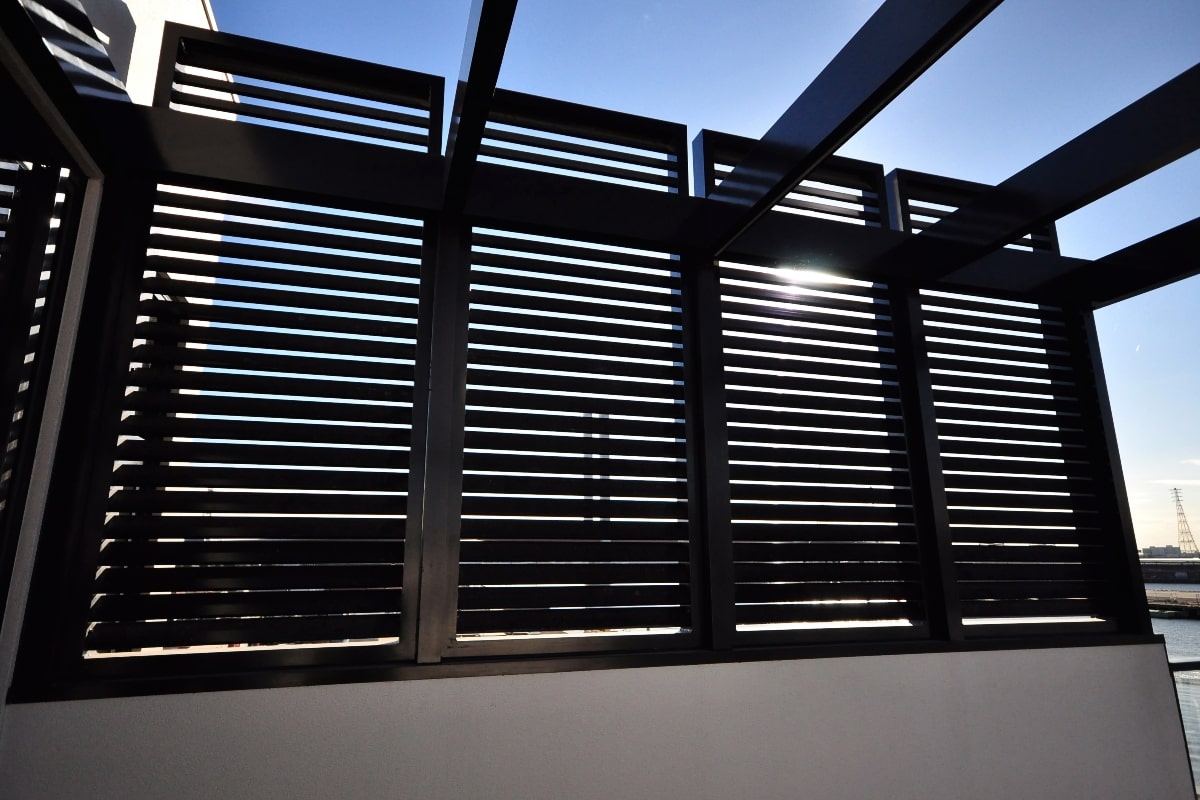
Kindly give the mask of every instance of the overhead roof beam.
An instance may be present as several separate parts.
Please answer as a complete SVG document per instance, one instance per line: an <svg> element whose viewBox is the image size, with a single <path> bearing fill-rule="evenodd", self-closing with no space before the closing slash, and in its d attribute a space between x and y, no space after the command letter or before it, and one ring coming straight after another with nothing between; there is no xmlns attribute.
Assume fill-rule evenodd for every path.
<svg viewBox="0 0 1200 800"><path fill-rule="evenodd" d="M1122 249L1077 269L1045 285L1044 289L1086 299L1095 307L1102 307L1200 273L1200 217Z"/></svg>
<svg viewBox="0 0 1200 800"><path fill-rule="evenodd" d="M451 116L446 155L445 190L444 208L448 211L459 211L463 208L476 162L518 0L474 0L469 19L462 63Z"/></svg>
<svg viewBox="0 0 1200 800"><path fill-rule="evenodd" d="M910 263L918 281L976 282L984 266L973 262L1038 227L1054 221L1150 173L1200 147L1200 65L1196 65L952 213L886 257ZM938 237L958 243L960 247L935 249L927 237Z"/></svg>
<svg viewBox="0 0 1200 800"><path fill-rule="evenodd" d="M998 0L936 0L916 5L909 0L886 0L739 164L708 197L713 200L702 229L713 254L720 253L862 127L1002 1Z"/></svg>

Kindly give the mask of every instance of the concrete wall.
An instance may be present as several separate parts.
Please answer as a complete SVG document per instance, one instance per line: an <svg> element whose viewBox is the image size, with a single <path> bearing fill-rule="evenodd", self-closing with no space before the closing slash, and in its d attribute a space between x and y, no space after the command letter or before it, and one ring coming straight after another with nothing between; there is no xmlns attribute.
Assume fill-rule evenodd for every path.
<svg viewBox="0 0 1200 800"><path fill-rule="evenodd" d="M10 706L0 746L0 785L7 800L31 798L351 798L623 799L916 798L923 800L1193 798L1182 731L1164 652L1158 645L751 663L335 686Z"/></svg>

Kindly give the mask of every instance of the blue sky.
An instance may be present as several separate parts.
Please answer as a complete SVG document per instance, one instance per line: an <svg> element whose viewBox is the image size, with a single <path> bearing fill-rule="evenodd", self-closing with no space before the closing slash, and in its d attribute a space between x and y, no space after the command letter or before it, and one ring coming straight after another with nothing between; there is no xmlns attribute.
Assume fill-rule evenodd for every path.
<svg viewBox="0 0 1200 800"><path fill-rule="evenodd" d="M1196 0L1008 0L840 150L847 156L988 183L1002 180L1200 61L1200 2ZM693 135L703 127L759 138L878 6L878 0L520 0L499 83L506 88L686 123ZM1174 543L1176 522L1168 488L1178 486L1195 523L1200 523L1200 335L1200 284L1200 277L1098 311L1097 322L1137 537L1141 545ZM221 30L457 78L470 0L350 0L336 4L314 0L211 0ZM1200 215L1200 153L1192 154L1060 221L1060 241L1066 255L1093 259Z"/></svg>

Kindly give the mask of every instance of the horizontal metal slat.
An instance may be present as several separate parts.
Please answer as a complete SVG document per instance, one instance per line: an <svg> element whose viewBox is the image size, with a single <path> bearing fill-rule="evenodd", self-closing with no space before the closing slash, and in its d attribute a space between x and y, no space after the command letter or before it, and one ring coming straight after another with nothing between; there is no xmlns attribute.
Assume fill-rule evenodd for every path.
<svg viewBox="0 0 1200 800"><path fill-rule="evenodd" d="M156 205L190 209L223 217L245 217L282 223L286 225L303 225L328 228L348 233L393 236L421 239L423 226L420 221L397 217L383 217L373 212L366 216L351 209L337 209L307 205L300 208L264 198L249 198L226 194L209 195L193 194L185 187L179 187L183 191L173 191L174 187L160 185L155 201ZM258 199L263 202L251 202Z"/></svg>
<svg viewBox="0 0 1200 800"><path fill-rule="evenodd" d="M579 433L600 436L634 436L679 439L684 437L685 427L682 419L665 418L649 419L617 419L607 415L580 416L576 415L537 413L506 409L485 409L471 407L467 413L467 427L521 429L540 432ZM473 402L474 398L469 394L467 398Z"/></svg>
<svg viewBox="0 0 1200 800"><path fill-rule="evenodd" d="M264 262L274 264L386 276L411 277L415 270L414 265L400 258L419 259L420 249L417 245L397 244L396 249L401 253L385 258L373 258L355 252L346 246L347 252L329 253L306 249L274 246L275 242L259 243L244 243L222 239L179 236L162 233L152 233L148 242L149 249L222 258ZM168 266L176 260L187 261L179 256L152 254L148 263L165 271L175 271ZM219 269L219 263L200 259L193 264L208 264L213 269ZM310 273L315 281L320 277L318 273ZM337 245L335 240L329 245L331 250Z"/></svg>
<svg viewBox="0 0 1200 800"><path fill-rule="evenodd" d="M413 360L415 356L415 344L408 342L384 342L343 337L329 337L272 331L247 330L203 325L171 325L155 323L141 323L135 330L135 336L156 344L167 345L186 343L233 347L256 350L293 351L303 355L333 356L338 355L355 356L361 359Z"/></svg>
<svg viewBox="0 0 1200 800"><path fill-rule="evenodd" d="M115 469L110 482L112 487L247 489L269 489L385 492L406 491L409 478L408 472L378 472L337 470L283 469L276 467L265 469L246 467L237 468L185 466L142 466L126 464Z"/></svg>
<svg viewBox="0 0 1200 800"><path fill-rule="evenodd" d="M334 535L327 540L297 540L276 538L248 541L177 541L113 540L100 549L98 564L102 566L128 567L202 565L255 565L378 564L390 565L403 562L404 546L403 540L354 540Z"/></svg>
<svg viewBox="0 0 1200 800"><path fill-rule="evenodd" d="M89 630L84 644L87 649L100 651L113 650L119 651L150 647L179 647L228 644L271 644L333 642L341 640L393 637L399 634L399 614L351 615L247 619L233 619L124 623L98 623Z"/></svg>
<svg viewBox="0 0 1200 800"><path fill-rule="evenodd" d="M599 584L688 583L690 570L685 563L479 563L465 562L460 565L459 585L465 586L552 584Z"/></svg>
<svg viewBox="0 0 1200 800"><path fill-rule="evenodd" d="M674 170L675 174L657 174L630 168L561 156L534 152L489 143L490 132L485 132L479 152L480 157L486 157L525 164L535 167L546 167L575 172L579 172L604 178L614 178L626 181L643 183L655 186L674 187L679 183L678 170Z"/></svg>
<svg viewBox="0 0 1200 800"><path fill-rule="evenodd" d="M519 497L503 496L491 497L469 496L462 498L462 513L479 516L577 517L682 519L687 517L687 505L685 500L619 500L608 497L580 498L566 498L546 495L539 497ZM602 486L597 486L596 491L603 491Z"/></svg>
<svg viewBox="0 0 1200 800"><path fill-rule="evenodd" d="M409 449L370 449L289 445L227 444L169 441L125 440L117 446L116 461L139 461L169 463L201 463L244 464L252 466L279 465L293 467L320 467L407 470L409 462Z"/></svg>
<svg viewBox="0 0 1200 800"><path fill-rule="evenodd" d="M678 171L679 163L668 155L648 155L622 151L560 139L555 139L491 126L486 129L485 137L502 142L559 151L572 154L620 161L629 164L674 170Z"/></svg>
<svg viewBox="0 0 1200 800"><path fill-rule="evenodd" d="M286 442L291 443L360 445L368 448L406 445L410 437L409 425L370 426L252 420L234 420L133 415L123 420L119 430L122 435L150 438L171 438L235 440L262 443Z"/></svg>
<svg viewBox="0 0 1200 800"><path fill-rule="evenodd" d="M416 318L380 319L367 319L341 315L312 313L299 309L263 309L169 300L143 298L138 311L143 315L164 322L198 321L241 326L253 326L283 330L303 331L314 334L345 334L349 336L414 339L416 334Z"/></svg>
<svg viewBox="0 0 1200 800"><path fill-rule="evenodd" d="M555 453L598 456L655 457L673 457L681 459L685 457L686 447L682 441L671 441L607 438L582 436L538 435L527 431L514 432L469 430L466 433L466 447L478 450L498 450Z"/></svg>
<svg viewBox="0 0 1200 800"><path fill-rule="evenodd" d="M1038 599L1025 600L962 601L963 618L1018 618L1023 617L1038 618L1080 616L1085 617L1105 617L1111 613L1112 603L1088 599Z"/></svg>
<svg viewBox="0 0 1200 800"><path fill-rule="evenodd" d="M153 513L184 513L195 514L218 513L248 514L321 515L371 515L404 516L407 504L407 495L333 494L321 494L297 492L276 492L184 490L160 491L130 490L119 490L108 499L108 512Z"/></svg>
<svg viewBox="0 0 1200 800"><path fill-rule="evenodd" d="M354 400L382 403L400 403L411 404L413 393L411 383L357 381L240 373L205 372L173 369L169 366L135 368L129 372L128 386L157 390L191 390L209 392L239 393L249 395Z"/></svg>
<svg viewBox="0 0 1200 800"><path fill-rule="evenodd" d="M259 417L300 420L312 423L324 421L400 426L407 426L411 421L411 407L407 405L374 403L346 403L327 400L305 400L274 397L231 396L139 390L127 395L123 404L125 410L149 414L164 415L168 414L215 415L235 417Z"/></svg>
<svg viewBox="0 0 1200 800"><path fill-rule="evenodd" d="M598 458L593 455L581 454L534 454L527 452L497 453L469 452L465 454L465 469L479 472L572 474L576 475L679 478L687 472L682 456L676 459L646 458Z"/></svg>
<svg viewBox="0 0 1200 800"><path fill-rule="evenodd" d="M685 540L689 537L688 524L683 521L655 521L605 518L576 520L497 518L484 519L465 517L462 521L462 535L464 539L558 539L624 541L670 540Z"/></svg>
<svg viewBox="0 0 1200 800"><path fill-rule="evenodd" d="M217 283L157 278L144 278L142 285L142 293L164 295L177 298L198 299L260 305L293 311L300 309L368 316L387 319L414 317L416 313L416 301L405 297L369 298L350 297L319 292L305 292Z"/></svg>
<svg viewBox="0 0 1200 800"><path fill-rule="evenodd" d="M467 472L463 477L463 491L470 494L533 494L549 496L562 495L664 498L685 498L687 490L686 482L673 480L650 480L635 478L615 478L606 476L566 477L555 475L540 475L536 476L497 474L478 474Z"/></svg>
<svg viewBox="0 0 1200 800"><path fill-rule="evenodd" d="M523 632L549 632L581 630L591 632L626 629L649 628L686 628L690 623L690 612L687 607L663 606L627 608L590 608L580 609L459 611L457 630L459 634Z"/></svg>
<svg viewBox="0 0 1200 800"><path fill-rule="evenodd" d="M316 115L284 110L246 102L236 102L194 93L171 90L171 103L235 115L240 121L262 120L307 128L329 133L336 133L422 147L427 145L429 137L427 132L416 133L404 130Z"/></svg>
<svg viewBox="0 0 1200 800"><path fill-rule="evenodd" d="M593 541L542 539L467 541L462 542L459 559L465 563L487 562L494 563L577 563L586 562L622 565L653 562L686 563L690 554L687 541L630 541L616 542L603 540Z"/></svg>
<svg viewBox="0 0 1200 800"><path fill-rule="evenodd" d="M746 561L735 561L734 569L736 583L795 581L899 581L903 582L919 580L919 566L908 562L872 563L851 562L847 563L816 563L794 562L775 563Z"/></svg>
<svg viewBox="0 0 1200 800"><path fill-rule="evenodd" d="M491 259L485 255L473 254L472 292L481 291L483 287L509 290L516 293L538 292L559 294L582 300L592 299L617 303L633 303L657 305L666 307L677 306L680 301L678 290L664 291L655 286L645 287L613 284L626 284L623 274L612 275L609 269L594 269L590 275L559 275L556 262L543 262L537 275L516 274L479 268L479 264L488 264ZM668 285L674 288L679 284L677 280Z"/></svg>
<svg viewBox="0 0 1200 800"><path fill-rule="evenodd" d="M738 625L794 623L848 623L896 619L900 620L923 617L923 612L915 605L903 602L864 602L860 603L824 603L738 604L736 611L736 620Z"/></svg>
<svg viewBox="0 0 1200 800"><path fill-rule="evenodd" d="M783 466L815 464L819 465L864 466L882 468L907 469L907 456L904 451L884 452L875 452L867 450L834 450L819 447L803 448L793 448L743 445L730 443L729 450L731 461L762 462L775 463Z"/></svg>
<svg viewBox="0 0 1200 800"><path fill-rule="evenodd" d="M734 482L730 487L733 500L786 501L803 501L827 503L870 503L912 505L912 492L908 486L895 487L842 485L800 485L781 483L759 483L751 484Z"/></svg>
<svg viewBox="0 0 1200 800"><path fill-rule="evenodd" d="M496 409L559 412L566 414L591 414L611 417L616 416L648 417L668 422L682 422L684 411L682 396L672 396L641 399L579 394L543 393L482 385L472 385L467 388L467 406L473 409L487 407Z"/></svg>
<svg viewBox="0 0 1200 800"><path fill-rule="evenodd" d="M162 365L184 365L193 367L258 372L275 372L328 377L366 378L381 380L411 378L412 367L397 361L390 362L313 356L295 356L264 352L250 352L222 350L211 348L170 347L146 344L134 347L131 356L133 362Z"/></svg>
<svg viewBox="0 0 1200 800"><path fill-rule="evenodd" d="M468 364L467 380L469 393L475 387L505 388L527 390L538 392L565 392L667 401L682 399L683 387L675 382L652 382L647 380L627 379L619 375L582 375L524 372L498 369L480 365Z"/></svg>
<svg viewBox="0 0 1200 800"><path fill-rule="evenodd" d="M803 602L808 601L870 600L889 600L920 601L923 595L923 587L917 582L884 581L804 582L785 582L770 583L740 583L735 586L735 599L738 604Z"/></svg>
<svg viewBox="0 0 1200 800"><path fill-rule="evenodd" d="M664 336L648 336L639 342L634 336L625 341L618 341L611 339L587 338L543 328L534 330L528 328L499 330L479 327L477 322L469 327L468 335L470 344L497 347L556 350L585 353L602 358L629 358L674 361L682 359L682 344ZM554 321L546 319L546 325L552 325Z"/></svg>
<svg viewBox="0 0 1200 800"><path fill-rule="evenodd" d="M597 377L619 376L626 379L641 378L683 381L683 364L635 362L602 358L597 354L560 351L556 352L532 353L476 347L469 347L468 359L471 366L478 367L490 366L524 370L557 371L588 374ZM574 347L577 345L560 342L559 347Z"/></svg>
<svg viewBox="0 0 1200 800"><path fill-rule="evenodd" d="M182 566L173 568L111 567L98 574L93 589L97 593L123 593L257 590L280 589L302 590L307 589L400 588L403 567L398 563L393 565L253 566Z"/></svg>
<svg viewBox="0 0 1200 800"><path fill-rule="evenodd" d="M897 377L894 366L870 360L847 359L839 360L798 357L800 349L790 358L770 353L757 353L747 352L741 347L727 347L724 352L727 381L735 374L746 376L747 380L764 387L789 388L791 380L798 376L819 375L822 379L843 378L868 381L895 382ZM766 371L771 374L744 373L739 370L753 370ZM883 390L887 394L892 394L891 390Z"/></svg>
<svg viewBox="0 0 1200 800"><path fill-rule="evenodd" d="M377 613L398 614L401 610L402 592L392 589L368 589L362 590L217 592L123 595L100 595L90 608L89 619L94 622L135 622L141 620L172 620L253 617L328 616Z"/></svg>
<svg viewBox="0 0 1200 800"><path fill-rule="evenodd" d="M638 307L625 302L611 303L593 302L579 295L546 297L530 293L519 293L500 291L489 288L490 284L476 284L471 286L470 301L473 307L477 305L488 305L511 309L514 316L519 317L531 311L553 314L569 314L594 318L607 321L609 335L628 334L630 329L625 326L631 322L639 322L669 328L680 323L681 315L678 308L671 308L668 302L659 307ZM518 328L515 319L507 324Z"/></svg>
<svg viewBox="0 0 1200 800"><path fill-rule="evenodd" d="M174 83L209 90L274 102L305 106L316 110L361 117L428 130L429 117L371 106L344 102L312 95L275 89L229 80L216 79L176 70L174 74Z"/></svg>
<svg viewBox="0 0 1200 800"><path fill-rule="evenodd" d="M411 259L420 257L421 248L419 242L396 240L410 237L414 232L410 225L399 226L385 238L352 235L355 231L345 231L340 229L306 230L291 226L266 224L258 221L248 222L227 218L215 218L176 213L162 209L154 212L153 227L220 236L229 239L249 239L263 244L254 246L274 246L278 245L321 248L327 250L343 251L359 258L367 254ZM158 234L163 238L150 240L174 243L164 249L180 249L194 242L194 237L182 237L175 234ZM199 245L213 244L216 240L200 238ZM379 267L395 266L383 262Z"/></svg>
<svg viewBox="0 0 1200 800"><path fill-rule="evenodd" d="M738 562L835 562L839 563L858 562L918 562L919 554L915 543L873 543L851 542L840 543L818 542L752 542L734 540L734 559Z"/></svg>
<svg viewBox="0 0 1200 800"><path fill-rule="evenodd" d="M598 608L618 606L667 606L686 607L690 602L690 589L685 585L652 585L644 586L612 585L555 587L551 586L511 586L459 587L458 602L460 611L504 609L543 609L569 607L584 608Z"/></svg>
<svg viewBox="0 0 1200 800"><path fill-rule="evenodd" d="M811 394L766 391L749 386L740 380L740 376L731 381L727 375L726 388L729 419L741 422L770 422L772 415L778 415L779 424L789 424L788 415L822 411L871 416L887 415L897 419L900 412L899 396L867 395L847 395L843 392L844 386L837 385L838 395L818 394L818 389L805 387L802 391L811 391ZM880 429L892 430L890 422L879 421ZM757 406L762 408L754 409L737 408L733 405ZM820 384L812 382L813 387Z"/></svg>
<svg viewBox="0 0 1200 800"><path fill-rule="evenodd" d="M330 518L278 516L272 517L196 516L116 516L106 522L104 532L106 537L138 539L166 538L207 540L260 538L319 539L342 537L355 540L372 539L402 540L405 532L405 520L382 517L344 517Z"/></svg>
<svg viewBox="0 0 1200 800"><path fill-rule="evenodd" d="M472 233L472 244L474 248L485 248L511 251L506 257L523 259L543 256L553 259L555 268L572 269L570 265L557 259L572 259L610 264L619 272L629 272L631 281L665 281L675 265L672 259L659 255L653 255L646 252L632 252L627 249L610 247L590 242L528 238L519 233L505 234L475 228ZM579 269L594 270L598 267L580 264ZM648 269L650 273L636 272L631 268ZM494 254L480 254L481 258L493 258ZM603 278L606 272L593 276ZM589 277L590 273L578 276Z"/></svg>

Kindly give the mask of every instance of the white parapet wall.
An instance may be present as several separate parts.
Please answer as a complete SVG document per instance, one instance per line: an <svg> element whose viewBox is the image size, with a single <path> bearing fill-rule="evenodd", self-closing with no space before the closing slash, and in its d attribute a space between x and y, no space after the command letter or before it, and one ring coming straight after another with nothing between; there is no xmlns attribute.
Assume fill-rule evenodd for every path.
<svg viewBox="0 0 1200 800"><path fill-rule="evenodd" d="M289 798L437 798L502 800L679 799L918 798L922 800L1194 798L1186 750L1165 653L1158 645L803 660L431 680L17 705L9 707L0 747L0 785L7 800L70 798Z"/></svg>

